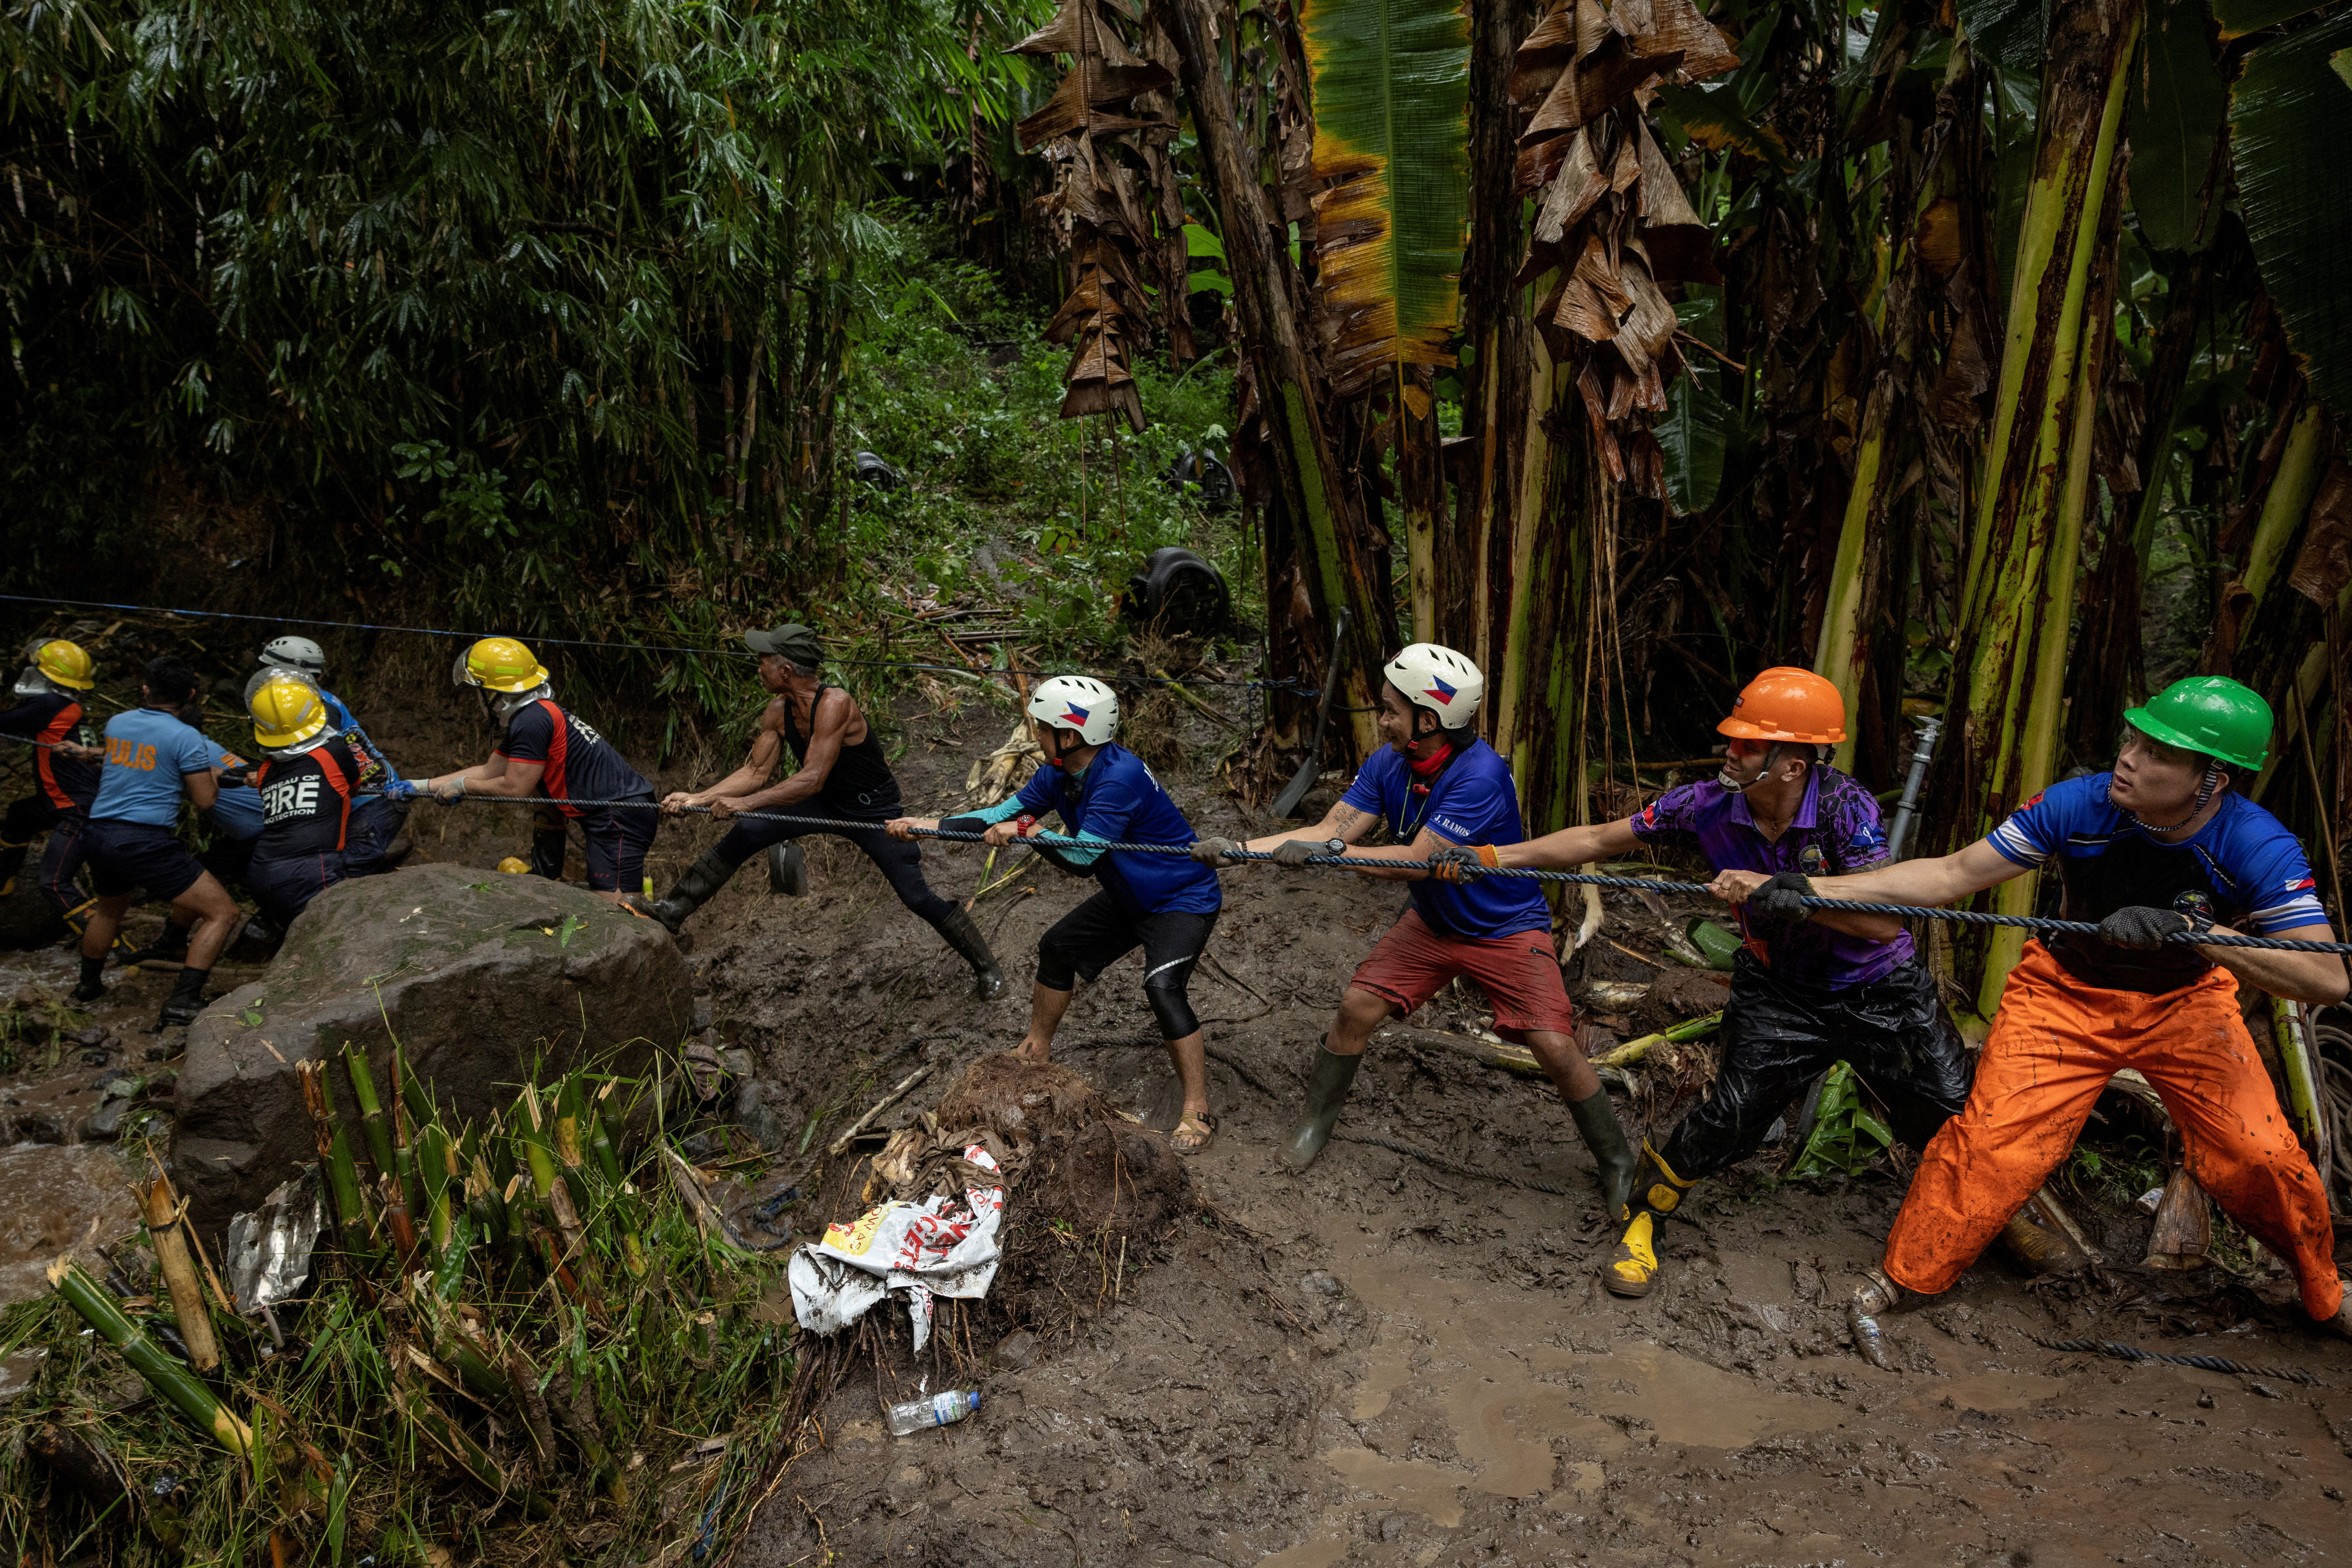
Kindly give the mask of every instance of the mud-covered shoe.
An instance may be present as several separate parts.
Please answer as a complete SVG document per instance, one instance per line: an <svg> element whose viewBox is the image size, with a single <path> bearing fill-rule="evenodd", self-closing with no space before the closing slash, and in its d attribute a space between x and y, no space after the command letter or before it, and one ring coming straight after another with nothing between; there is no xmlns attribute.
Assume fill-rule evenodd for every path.
<svg viewBox="0 0 2352 1568"><path fill-rule="evenodd" d="M1864 1271L1863 1282L1856 1287L1846 1306L1848 1327L1857 1353L1880 1370L1893 1368L1878 1317L1891 1311L1905 1300L1906 1290L1880 1270L1873 1268Z"/></svg>
<svg viewBox="0 0 2352 1568"><path fill-rule="evenodd" d="M2341 1337L2352 1340L2352 1279L2343 1279L2338 1281L2344 1291L2344 1297L2335 1315L2320 1323L2320 1327Z"/></svg>
<svg viewBox="0 0 2352 1568"><path fill-rule="evenodd" d="M637 894L626 894L621 901L633 911L657 921L675 936L678 935L686 920L711 897L724 888L737 868L713 850L705 852L686 871L665 898L651 901Z"/></svg>
<svg viewBox="0 0 2352 1568"><path fill-rule="evenodd" d="M1660 1268L1655 1248L1656 1215L1645 1207L1635 1211L1602 1272L1603 1286L1613 1295L1636 1299L1647 1296L1654 1289Z"/></svg>
<svg viewBox="0 0 2352 1568"><path fill-rule="evenodd" d="M176 978L173 991L162 1006L157 1029L192 1025L207 1005L203 992L210 972L184 966Z"/></svg>

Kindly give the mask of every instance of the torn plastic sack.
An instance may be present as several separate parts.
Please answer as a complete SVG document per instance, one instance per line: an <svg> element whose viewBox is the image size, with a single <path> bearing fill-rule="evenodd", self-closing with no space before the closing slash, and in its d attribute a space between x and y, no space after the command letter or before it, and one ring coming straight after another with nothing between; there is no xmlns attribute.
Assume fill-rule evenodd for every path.
<svg viewBox="0 0 2352 1568"><path fill-rule="evenodd" d="M918 1202L891 1201L868 1210L851 1224L832 1226L820 1242L797 1248L789 1264L788 1276L797 1322L811 1332L830 1335L851 1324L890 1292L904 1291L917 1352L929 1342L934 1296L973 1300L986 1296L1003 1256L999 1237L1005 1195L1002 1185L966 1186L961 1201L936 1194ZM981 1143L966 1145L961 1157L981 1172L996 1173L999 1163Z"/></svg>

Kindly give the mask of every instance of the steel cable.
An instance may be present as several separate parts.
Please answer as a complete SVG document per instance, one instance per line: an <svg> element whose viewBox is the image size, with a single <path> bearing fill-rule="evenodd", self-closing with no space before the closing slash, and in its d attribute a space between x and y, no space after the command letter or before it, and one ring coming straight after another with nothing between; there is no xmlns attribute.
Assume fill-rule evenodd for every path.
<svg viewBox="0 0 2352 1568"><path fill-rule="evenodd" d="M2095 923L1916 906L1806 897L1805 907L1850 913L1874 913L2096 937L2100 929ZM1709 893L1708 884L1622 878L1524 868L1479 868L1469 874L1656 893ZM2352 955L2352 943L2182 931L2165 940L2184 944ZM1192 846L1083 839L1041 833L1010 841L1011 845L1100 854L1115 852L1192 858ZM839 833L884 832L884 824L757 811L734 811L729 817L774 822ZM1339 854L1305 857L1303 866L1349 870L1433 870L1435 863L1426 860L1350 858ZM644 798L564 801L576 807L661 810L659 804ZM983 835L950 829L911 829L915 837L955 842L983 843ZM547 797L467 795L464 801L538 806L551 804ZM1227 851L1227 859L1273 862L1273 851ZM709 807L680 807L682 812L709 816Z"/></svg>
<svg viewBox="0 0 2352 1568"><path fill-rule="evenodd" d="M2051 1351L2071 1353L2094 1353L2133 1362L2164 1363L2233 1374L2275 1377L2309 1386L2327 1386L2313 1374L2297 1368L2252 1367L2215 1356L2162 1354L2124 1342L2085 1339L2053 1341L2034 1337L2035 1342Z"/></svg>

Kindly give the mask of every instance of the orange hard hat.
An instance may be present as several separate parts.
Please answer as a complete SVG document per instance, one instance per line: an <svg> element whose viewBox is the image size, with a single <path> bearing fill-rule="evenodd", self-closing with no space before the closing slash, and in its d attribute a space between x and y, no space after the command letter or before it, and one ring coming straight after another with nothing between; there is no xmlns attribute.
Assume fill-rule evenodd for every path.
<svg viewBox="0 0 2352 1568"><path fill-rule="evenodd" d="M1718 731L1732 738L1832 744L1846 740L1843 700L1837 688L1826 679L1807 669L1777 666L1760 672L1736 699L1731 715L1717 725Z"/></svg>

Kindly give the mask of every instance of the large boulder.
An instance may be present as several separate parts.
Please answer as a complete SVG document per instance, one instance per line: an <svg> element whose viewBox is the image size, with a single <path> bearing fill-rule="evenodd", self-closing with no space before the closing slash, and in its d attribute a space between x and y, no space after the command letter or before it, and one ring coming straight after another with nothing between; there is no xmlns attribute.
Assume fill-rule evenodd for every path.
<svg viewBox="0 0 2352 1568"><path fill-rule="evenodd" d="M331 1057L348 1039L363 1043L387 1100L394 1040L438 1100L476 1121L509 1103L529 1074L544 1083L578 1062L597 1061L624 1075L643 1071L656 1045L675 1046L688 1032L694 1005L686 965L664 928L583 890L548 879L439 864L339 883L317 899L294 924L266 977L215 1000L191 1028L177 1089L176 1173L203 1233L215 1232L235 1213L253 1208L316 1149L293 1065ZM339 1069L330 1080L341 1111L352 1110L347 1082Z"/></svg>

